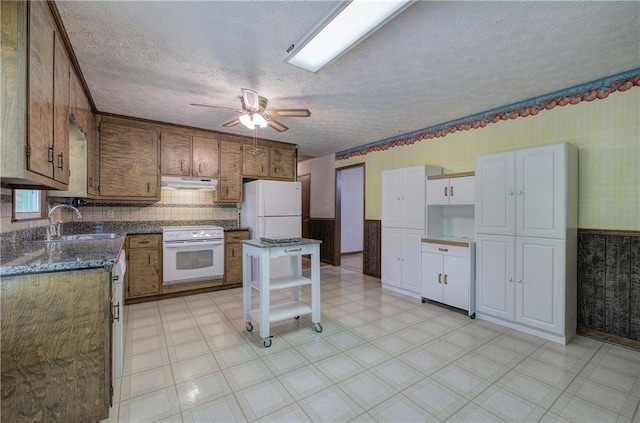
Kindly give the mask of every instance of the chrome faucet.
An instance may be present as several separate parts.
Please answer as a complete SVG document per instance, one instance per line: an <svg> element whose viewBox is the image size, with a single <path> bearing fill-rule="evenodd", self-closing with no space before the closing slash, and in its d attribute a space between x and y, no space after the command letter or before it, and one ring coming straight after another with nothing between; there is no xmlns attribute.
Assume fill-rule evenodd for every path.
<svg viewBox="0 0 640 423"><path fill-rule="evenodd" d="M82 215L79 210L75 207L67 204L60 204L51 208L48 214L48 218L47 239L49 240L58 239L61 235L61 221L54 224L52 222L52 218L55 211L60 208L69 208L75 211L77 215L77 217L81 219Z"/></svg>

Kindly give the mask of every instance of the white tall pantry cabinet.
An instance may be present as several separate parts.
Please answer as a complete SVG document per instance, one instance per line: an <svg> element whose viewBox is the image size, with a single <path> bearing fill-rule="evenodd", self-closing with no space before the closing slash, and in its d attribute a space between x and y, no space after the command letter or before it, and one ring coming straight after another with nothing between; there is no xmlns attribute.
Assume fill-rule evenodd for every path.
<svg viewBox="0 0 640 423"><path fill-rule="evenodd" d="M571 144L563 143L477 157L476 178L476 282L476 310L478 318L487 320L564 344L575 336L577 323L577 253L578 149Z"/></svg>
<svg viewBox="0 0 640 423"><path fill-rule="evenodd" d="M433 166L421 165L403 168L382 171L382 283L385 288L413 296L419 298L421 286L421 239L425 236L426 220L426 179L427 175L441 174L442 168Z"/></svg>

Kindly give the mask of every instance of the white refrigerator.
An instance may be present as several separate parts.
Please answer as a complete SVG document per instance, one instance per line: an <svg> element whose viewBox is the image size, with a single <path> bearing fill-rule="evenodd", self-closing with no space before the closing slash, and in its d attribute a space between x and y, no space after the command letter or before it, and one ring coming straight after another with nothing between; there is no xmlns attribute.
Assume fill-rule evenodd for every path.
<svg viewBox="0 0 640 423"><path fill-rule="evenodd" d="M257 180L243 184L243 199L240 212L241 216L241 226L250 228L251 239L259 239L263 237L277 237L282 236L301 237L302 228L301 211L301 182ZM275 277L291 275L291 259L287 257L270 259L270 277ZM255 258L252 264L253 273L252 279L256 281L259 277L259 259ZM298 255L298 268L301 269L301 259Z"/></svg>

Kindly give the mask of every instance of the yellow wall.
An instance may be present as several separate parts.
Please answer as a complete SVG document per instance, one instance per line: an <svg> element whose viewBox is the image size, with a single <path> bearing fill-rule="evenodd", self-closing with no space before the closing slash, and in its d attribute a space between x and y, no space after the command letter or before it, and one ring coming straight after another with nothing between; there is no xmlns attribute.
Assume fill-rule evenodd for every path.
<svg viewBox="0 0 640 423"><path fill-rule="evenodd" d="M595 229L640 230L640 89L635 88L625 92L614 93L605 99L564 106L541 112L536 116L498 122L481 129L474 129L453 133L441 138L420 141L412 145L402 146L336 162L336 168L366 162L366 219L381 219L381 170L420 164L442 165L445 174L475 170L475 158L479 155L540 145L569 142L579 147L579 227Z"/></svg>

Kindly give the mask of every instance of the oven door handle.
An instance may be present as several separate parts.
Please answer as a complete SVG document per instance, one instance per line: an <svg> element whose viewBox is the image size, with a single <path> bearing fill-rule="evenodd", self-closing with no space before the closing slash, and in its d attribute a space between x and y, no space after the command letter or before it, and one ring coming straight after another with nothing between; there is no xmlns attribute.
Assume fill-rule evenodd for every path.
<svg viewBox="0 0 640 423"><path fill-rule="evenodd" d="M204 247L214 245L221 245L225 242L222 240L217 241L213 241L179 242L164 242L164 248L178 248L183 247L200 246Z"/></svg>

